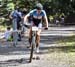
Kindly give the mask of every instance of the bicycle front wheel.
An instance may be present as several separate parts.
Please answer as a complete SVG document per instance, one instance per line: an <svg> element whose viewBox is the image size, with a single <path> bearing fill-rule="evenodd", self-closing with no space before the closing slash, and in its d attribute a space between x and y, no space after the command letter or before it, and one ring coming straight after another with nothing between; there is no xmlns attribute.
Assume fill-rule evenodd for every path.
<svg viewBox="0 0 75 67"><path fill-rule="evenodd" d="M30 58L29 62L31 62L33 58L33 53L35 45L35 36L33 36L32 39L32 43L31 47Z"/></svg>
<svg viewBox="0 0 75 67"><path fill-rule="evenodd" d="M34 48L32 44L31 47L30 58L29 62L32 62L33 56L33 52Z"/></svg>

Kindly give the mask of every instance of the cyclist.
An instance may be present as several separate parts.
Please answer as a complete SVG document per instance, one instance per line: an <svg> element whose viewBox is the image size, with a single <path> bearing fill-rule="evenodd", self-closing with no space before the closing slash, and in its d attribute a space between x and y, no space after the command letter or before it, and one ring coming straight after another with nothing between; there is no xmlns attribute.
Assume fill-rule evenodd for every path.
<svg viewBox="0 0 75 67"><path fill-rule="evenodd" d="M45 10L43 10L43 7L41 3L37 3L39 4L36 4L36 9L31 10L24 18L24 22L28 22L28 18L31 17L31 19L32 17L31 22L32 27L34 25L38 27L39 28L37 32L36 43L36 51L38 54L39 50L39 46L40 38L40 34L42 30L42 20L44 20L45 24L46 24L45 29L48 29L48 22ZM29 47L31 47L31 36L32 32L30 27L29 37L29 41L30 45Z"/></svg>
<svg viewBox="0 0 75 67"><path fill-rule="evenodd" d="M20 27L20 23L22 18L22 14L19 7L17 6L14 11L11 12L9 18L13 20L16 19L17 27L16 27L19 31ZM14 22L13 21L13 23L14 23ZM15 24L14 25L15 27Z"/></svg>
<svg viewBox="0 0 75 67"><path fill-rule="evenodd" d="M9 18L12 19L13 29L13 30L17 30L15 29L20 30L21 26L20 21L21 23L22 18L22 14L19 7L17 6L14 11L11 12ZM13 38L16 39L17 38L18 39L16 40L21 41L21 36L19 32L18 34L18 38L17 35L15 36L16 38Z"/></svg>

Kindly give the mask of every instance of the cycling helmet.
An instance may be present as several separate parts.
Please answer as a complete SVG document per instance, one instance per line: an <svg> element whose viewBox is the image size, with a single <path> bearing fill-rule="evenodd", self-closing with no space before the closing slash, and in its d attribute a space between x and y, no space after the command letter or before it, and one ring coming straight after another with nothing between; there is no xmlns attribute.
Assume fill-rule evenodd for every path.
<svg viewBox="0 0 75 67"><path fill-rule="evenodd" d="M41 10L43 9L43 7L41 3L37 3L39 4L36 4L36 9Z"/></svg>

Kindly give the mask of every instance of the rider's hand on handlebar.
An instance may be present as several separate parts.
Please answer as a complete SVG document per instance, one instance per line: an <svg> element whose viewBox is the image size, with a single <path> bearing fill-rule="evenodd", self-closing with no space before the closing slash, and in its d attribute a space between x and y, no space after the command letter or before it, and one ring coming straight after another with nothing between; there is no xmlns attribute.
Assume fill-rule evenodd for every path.
<svg viewBox="0 0 75 67"><path fill-rule="evenodd" d="M48 27L43 28L46 30L48 30Z"/></svg>

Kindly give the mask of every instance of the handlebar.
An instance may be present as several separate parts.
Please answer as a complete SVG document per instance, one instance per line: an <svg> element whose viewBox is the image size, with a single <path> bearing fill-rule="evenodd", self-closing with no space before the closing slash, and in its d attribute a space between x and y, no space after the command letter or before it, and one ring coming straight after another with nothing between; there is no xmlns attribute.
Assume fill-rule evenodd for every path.
<svg viewBox="0 0 75 67"><path fill-rule="evenodd" d="M30 25L24 24L22 25L26 27L26 28L30 28L32 26ZM41 28L44 30L48 30L48 28L46 27Z"/></svg>
<svg viewBox="0 0 75 67"><path fill-rule="evenodd" d="M48 30L48 28L44 28L44 30Z"/></svg>
<svg viewBox="0 0 75 67"><path fill-rule="evenodd" d="M26 27L26 28L30 28L32 26L30 25L24 24L22 25Z"/></svg>

